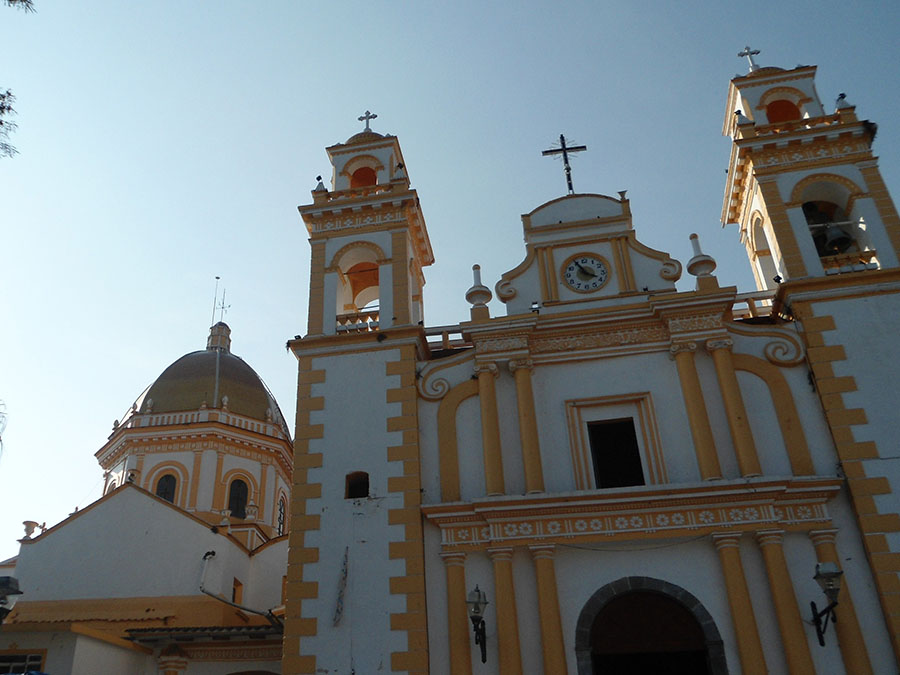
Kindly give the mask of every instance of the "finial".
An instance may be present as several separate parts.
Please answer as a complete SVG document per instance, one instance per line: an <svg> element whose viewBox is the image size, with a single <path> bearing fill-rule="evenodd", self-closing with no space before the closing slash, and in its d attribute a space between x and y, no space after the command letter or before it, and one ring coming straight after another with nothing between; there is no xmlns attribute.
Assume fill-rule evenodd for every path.
<svg viewBox="0 0 900 675"><path fill-rule="evenodd" d="M317 175L316 178L317 184L313 191L316 192L327 192L327 188L324 185L323 180L321 175Z"/></svg>
<svg viewBox="0 0 900 675"><path fill-rule="evenodd" d="M737 56L742 58L747 56L749 63L749 72L753 72L759 69L759 66L754 62L753 56L760 54L760 50L756 49L757 50L751 49L748 44L742 51L737 54Z"/></svg>
<svg viewBox="0 0 900 675"><path fill-rule="evenodd" d="M473 274L473 286L467 290L465 297L467 301L472 305L470 312L473 321L486 320L490 318L489 310L487 304L492 298L492 293L487 287L483 285L481 277L480 266L476 264L472 266Z"/></svg>
<svg viewBox="0 0 900 675"><path fill-rule="evenodd" d="M841 92L836 98L835 105L836 111L853 107L853 105L846 100L846 93Z"/></svg>
<svg viewBox="0 0 900 675"><path fill-rule="evenodd" d="M698 235L693 232L690 237L694 255L688 262L687 269L690 274L697 277L696 289L701 291L706 290L714 290L719 288L717 278L711 273L716 269L717 264L714 258L702 252Z"/></svg>
<svg viewBox="0 0 900 675"><path fill-rule="evenodd" d="M370 125L370 120L378 117L377 114L373 114L368 110L366 110L365 114L359 117L358 120L365 122L365 132L371 132Z"/></svg>

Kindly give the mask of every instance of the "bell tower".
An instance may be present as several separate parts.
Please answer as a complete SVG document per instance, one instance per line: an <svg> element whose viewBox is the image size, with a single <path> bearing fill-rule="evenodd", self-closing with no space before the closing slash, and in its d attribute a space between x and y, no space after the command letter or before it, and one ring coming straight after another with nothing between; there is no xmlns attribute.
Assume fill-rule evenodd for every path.
<svg viewBox="0 0 900 675"><path fill-rule="evenodd" d="M427 672L428 663L425 608L424 538L419 506L422 497L416 390L417 364L428 353L422 311L423 268L433 263L433 256L417 194L412 190L397 137L373 132L368 125L374 114L361 116L367 127L343 143L326 148L333 170L330 189L319 179L310 204L298 207L312 244L308 334L288 342L299 364L297 399L294 488L292 495L283 667L284 673Z"/></svg>
<svg viewBox="0 0 900 675"><path fill-rule="evenodd" d="M827 276L897 267L900 250L900 219L884 184L871 148L877 128L874 123L860 119L844 94L838 96L831 113L823 106L815 87L816 66L799 66L790 70L758 66L752 58L758 51L747 48L738 55L750 58L749 72L730 81L723 134L733 139L722 214L722 224L738 224L759 290L774 289L783 280Z"/></svg>
<svg viewBox="0 0 900 675"><path fill-rule="evenodd" d="M418 324L423 321L422 290L424 283L423 268L433 263L434 259L416 191L411 189L398 139L391 135L382 135L371 130L368 122L376 117L368 112L360 120L365 120L366 128L346 141L326 148L332 167L331 189L326 188L321 178L312 193L313 203L298 208L311 238L311 258L308 335L327 335Z"/></svg>

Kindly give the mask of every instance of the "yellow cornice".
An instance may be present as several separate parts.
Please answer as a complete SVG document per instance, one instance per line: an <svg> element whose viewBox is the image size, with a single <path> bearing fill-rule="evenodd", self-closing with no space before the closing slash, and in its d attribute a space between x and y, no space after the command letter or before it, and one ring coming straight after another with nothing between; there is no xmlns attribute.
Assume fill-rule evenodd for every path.
<svg viewBox="0 0 900 675"><path fill-rule="evenodd" d="M364 351L377 351L396 348L405 343L415 343L420 351L427 349L425 332L423 326L401 326L360 333L345 333L333 335L312 335L288 341L287 345L297 357L314 355L326 355Z"/></svg>

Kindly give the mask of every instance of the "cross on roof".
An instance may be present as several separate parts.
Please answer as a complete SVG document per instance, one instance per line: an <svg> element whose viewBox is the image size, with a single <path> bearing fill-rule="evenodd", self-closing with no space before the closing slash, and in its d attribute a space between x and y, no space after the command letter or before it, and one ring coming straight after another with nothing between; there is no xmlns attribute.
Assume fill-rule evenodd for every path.
<svg viewBox="0 0 900 675"><path fill-rule="evenodd" d="M569 153L585 151L588 147L584 145L574 146L567 146L565 137L562 133L559 137L560 147L542 151L542 156L550 156L560 154L562 155L568 190L568 194L574 194L573 185L571 175L571 167L569 163Z"/></svg>
<svg viewBox="0 0 900 675"><path fill-rule="evenodd" d="M370 120L377 118L377 114L373 114L368 110L366 110L365 114L358 118L359 121L364 121L366 126L365 127L365 131L371 131L370 126Z"/></svg>
<svg viewBox="0 0 900 675"><path fill-rule="evenodd" d="M750 67L749 69L751 73L760 67L754 62L753 56L760 54L760 50L756 49L756 50L751 49L748 44L742 51L737 54L738 57L747 57L749 61Z"/></svg>

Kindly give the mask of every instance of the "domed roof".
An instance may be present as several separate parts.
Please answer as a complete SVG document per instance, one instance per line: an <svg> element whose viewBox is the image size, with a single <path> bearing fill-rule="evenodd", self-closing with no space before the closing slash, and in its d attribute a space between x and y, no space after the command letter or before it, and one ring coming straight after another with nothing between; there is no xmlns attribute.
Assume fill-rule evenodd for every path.
<svg viewBox="0 0 900 675"><path fill-rule="evenodd" d="M370 129L366 129L350 137L345 143L344 145L359 144L376 141L387 137Z"/></svg>
<svg viewBox="0 0 900 675"><path fill-rule="evenodd" d="M137 407L143 413L161 413L195 411L203 407L214 408L224 407L230 412L265 422L270 422L280 425L286 434L290 435L278 405L271 393L256 372L244 361L230 352L230 328L222 321L211 327L206 349L186 354L167 367L136 403Z"/></svg>

